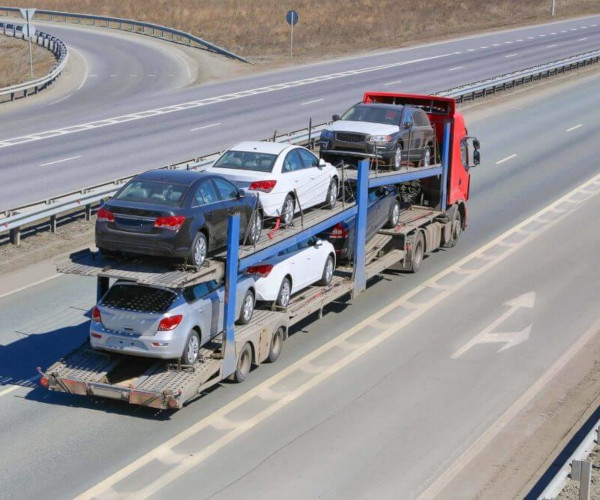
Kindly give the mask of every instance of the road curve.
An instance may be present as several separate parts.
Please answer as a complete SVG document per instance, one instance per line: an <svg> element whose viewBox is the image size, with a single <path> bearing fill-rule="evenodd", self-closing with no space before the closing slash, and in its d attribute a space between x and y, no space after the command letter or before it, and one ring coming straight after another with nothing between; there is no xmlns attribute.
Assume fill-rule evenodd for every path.
<svg viewBox="0 0 600 500"><path fill-rule="evenodd" d="M93 303L94 283L89 278L61 277L0 299L0 379L5 386L0 391L0 468L4 474L0 498L65 498L80 494L159 446L159 457L112 486L111 497L133 493L174 471L180 462L193 460L234 427L245 431L162 488L144 491L144 497L261 498L265 496L297 498L415 497L424 491L552 366L596 319L588 298L600 294L595 252L597 232L583 231L598 214L599 196L530 242L521 243L528 233L514 234L516 246L500 246L461 269L474 272L470 283L437 303L431 302L442 288L429 289L413 299L415 305L426 304L430 309L340 370L332 368L352 346L343 344L311 363L315 369L332 370L330 376L262 422L255 415L271 401L257 397L222 420L213 419L208 433L196 434L173 448L161 445L321 347L366 321L353 343L363 344L380 337L383 330L401 322L404 312L402 306L379 312L403 296L600 172L597 165L600 97L596 91L600 78L596 75L523 95L466 113L471 132L482 140L483 164L473 171L469 226L457 248L432 255L417 275L386 275L348 308L336 306L319 321L308 322L287 341L282 358L274 365L262 365L242 385L224 384L176 414L131 408L113 401L84 399L25 386L37 366L45 366L83 341L87 334L87 312ZM519 331L532 324L529 341L498 354L499 345L477 346L459 359L449 357L508 309L504 304L528 292L535 292L535 307L517 311L496 333ZM476 271L503 249L512 248L504 264L483 273ZM305 380L300 372L279 387L291 393ZM569 233L568 244L556 244L556 235ZM553 312L561 310L560 322Z"/></svg>
<svg viewBox="0 0 600 500"><path fill-rule="evenodd" d="M333 112L341 112L358 100L365 89L374 89L431 92L598 48L600 41L600 15L584 18L465 38L383 53L353 57L271 72L240 79L154 94L140 93L115 102L106 98L93 101L85 113L72 109L71 99L59 104L60 111L45 112L44 120L15 112L4 116L14 125L0 134L0 171L4 181L0 186L0 210L140 171L222 149L242 139L267 137L275 130L283 131L306 126L310 116L315 121L327 120ZM108 80L114 70L110 66L99 69L98 78ZM21 189L26 178L28 190Z"/></svg>

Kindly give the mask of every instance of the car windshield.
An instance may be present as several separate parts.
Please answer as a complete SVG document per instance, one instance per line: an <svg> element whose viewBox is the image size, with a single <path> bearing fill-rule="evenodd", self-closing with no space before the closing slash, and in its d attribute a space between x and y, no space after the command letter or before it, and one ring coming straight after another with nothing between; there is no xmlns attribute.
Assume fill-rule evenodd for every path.
<svg viewBox="0 0 600 500"><path fill-rule="evenodd" d="M347 111L341 118L343 120L357 121L396 125L400 123L402 108L394 109L388 107L384 107L358 104Z"/></svg>
<svg viewBox="0 0 600 500"><path fill-rule="evenodd" d="M130 284L114 284L101 301L102 306L129 311L151 313L162 313L167 311L177 297L176 293L172 291L164 289Z"/></svg>
<svg viewBox="0 0 600 500"><path fill-rule="evenodd" d="M213 166L215 168L221 168L241 170L255 171L268 173L272 171L277 157L277 155L256 152L236 151L231 150L224 153Z"/></svg>
<svg viewBox="0 0 600 500"><path fill-rule="evenodd" d="M118 200L169 206L180 206L188 187L187 185L178 184L163 182L133 180L124 187L120 192L115 195L114 199Z"/></svg>

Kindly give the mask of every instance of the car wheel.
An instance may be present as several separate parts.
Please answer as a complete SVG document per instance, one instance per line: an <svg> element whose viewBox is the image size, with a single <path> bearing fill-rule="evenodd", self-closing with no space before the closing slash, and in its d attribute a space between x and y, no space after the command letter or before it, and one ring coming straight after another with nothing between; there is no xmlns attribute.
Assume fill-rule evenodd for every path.
<svg viewBox="0 0 600 500"><path fill-rule="evenodd" d="M192 264L199 267L203 265L205 261L207 255L208 249L208 244L206 236L203 232L199 232L196 236L193 241L191 251L191 260Z"/></svg>
<svg viewBox="0 0 600 500"><path fill-rule="evenodd" d="M332 179L328 189L326 203L326 207L329 209L333 209L336 205L337 201L338 189L338 185L336 179Z"/></svg>
<svg viewBox="0 0 600 500"><path fill-rule="evenodd" d="M274 363L279 357L281 353L283 345L283 327L279 327L275 332L272 337L268 356L266 361L270 363Z"/></svg>
<svg viewBox="0 0 600 500"><path fill-rule="evenodd" d="M255 245L260 240L261 233L263 226L263 220L260 211L256 210L252 219L250 230L250 244Z"/></svg>
<svg viewBox="0 0 600 500"><path fill-rule="evenodd" d="M447 248L452 248L456 246L459 238L462 232L462 217L460 211L457 206L453 206L451 210L451 217L450 232L449 239L445 242L444 247Z"/></svg>
<svg viewBox="0 0 600 500"><path fill-rule="evenodd" d="M425 167L433 165L432 164L432 156L431 145L427 145L425 149L424 155L423 158L423 164Z"/></svg>
<svg viewBox="0 0 600 500"><path fill-rule="evenodd" d="M236 370L233 375L233 382L240 383L244 381L249 373L252 365L252 350L250 344L246 343L242 349L239 355L237 363Z"/></svg>
<svg viewBox="0 0 600 500"><path fill-rule="evenodd" d="M400 216L400 205L398 200L395 200L393 205L390 211L386 225L387 228L394 228L398 225Z"/></svg>
<svg viewBox="0 0 600 500"><path fill-rule="evenodd" d="M393 157L392 168L392 170L396 171L400 170L400 169L402 165L402 143L398 143L398 144Z"/></svg>
<svg viewBox="0 0 600 500"><path fill-rule="evenodd" d="M189 335L181 359L181 363L185 365L191 365L195 364L199 357L200 345L200 339L198 333L194 330L192 330Z"/></svg>
<svg viewBox="0 0 600 500"><path fill-rule="evenodd" d="M281 222L286 226L290 226L293 221L295 210L295 201L292 195L288 194L285 199L283 205L281 215Z"/></svg>
<svg viewBox="0 0 600 500"><path fill-rule="evenodd" d="M238 319L238 324L244 325L249 323L251 320L253 315L255 304L254 294L249 289L245 295L243 299L240 315Z"/></svg>
<svg viewBox="0 0 600 500"><path fill-rule="evenodd" d="M405 263L404 270L405 270L411 273L416 273L420 268L424 257L425 249L425 243L423 235L420 231L414 240L413 245L408 252L405 258Z"/></svg>
<svg viewBox="0 0 600 500"><path fill-rule="evenodd" d="M281 307L287 307L289 304L291 296L291 291L292 287L290 278L286 276L282 282L279 292L277 297L276 304Z"/></svg>
<svg viewBox="0 0 600 500"><path fill-rule="evenodd" d="M319 283L320 285L325 286L329 285L332 281L334 270L334 261L333 256L329 255L324 266L322 277Z"/></svg>

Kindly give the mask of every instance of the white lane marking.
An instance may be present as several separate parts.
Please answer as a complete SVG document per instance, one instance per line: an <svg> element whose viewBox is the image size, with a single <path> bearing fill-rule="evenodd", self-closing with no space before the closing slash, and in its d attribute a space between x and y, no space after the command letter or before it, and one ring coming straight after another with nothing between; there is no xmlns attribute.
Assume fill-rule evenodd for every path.
<svg viewBox="0 0 600 500"><path fill-rule="evenodd" d="M157 75L155 74L148 74L148 77L154 77Z"/></svg>
<svg viewBox="0 0 600 500"><path fill-rule="evenodd" d="M22 388L31 388L30 386L24 385L11 385L11 386L1 391L0 392L0 397L2 397ZM33 377L32 377L26 381L27 383L31 384L40 379L41 375L37 375Z"/></svg>
<svg viewBox="0 0 600 500"><path fill-rule="evenodd" d="M52 104L56 104L65 100L72 96L75 93L71 93L53 102Z"/></svg>
<svg viewBox="0 0 600 500"><path fill-rule="evenodd" d="M59 163L70 161L74 159L81 158L82 156L83 155L79 155L77 156L71 157L53 161L51 162L45 163L40 165L40 167L52 165Z"/></svg>
<svg viewBox="0 0 600 500"><path fill-rule="evenodd" d="M577 31L577 28L572 28L571 31Z"/></svg>
<svg viewBox="0 0 600 500"><path fill-rule="evenodd" d="M534 38L536 37L531 37L531 36L527 38L530 40L536 39Z"/></svg>
<svg viewBox="0 0 600 500"><path fill-rule="evenodd" d="M463 69L463 66L458 66L460 67L454 67L449 69L448 71L454 71L458 70Z"/></svg>
<svg viewBox="0 0 600 500"><path fill-rule="evenodd" d="M543 34L541 34L537 36L541 37L545 37L547 35Z"/></svg>
<svg viewBox="0 0 600 500"><path fill-rule="evenodd" d="M566 30L562 30L559 32L563 33L567 33L567 31Z"/></svg>
<svg viewBox="0 0 600 500"><path fill-rule="evenodd" d="M467 52L473 52L477 50L475 49L470 48L472 49L467 49Z"/></svg>
<svg viewBox="0 0 600 500"><path fill-rule="evenodd" d="M4 298L11 295L18 293L32 287L37 286L43 283L52 280L62 275L57 273L50 276L29 284L2 294L0 295L0 299Z"/></svg>
<svg viewBox="0 0 600 500"><path fill-rule="evenodd" d="M566 132L570 132L575 130L583 126L583 124L579 124L577 125L576 125L572 127L567 129Z"/></svg>
<svg viewBox="0 0 600 500"><path fill-rule="evenodd" d="M481 46L480 49L486 49L489 47L487 46Z"/></svg>
<svg viewBox="0 0 600 500"><path fill-rule="evenodd" d="M454 52L455 55L459 55L462 54L462 51L458 51Z"/></svg>
<svg viewBox="0 0 600 500"><path fill-rule="evenodd" d="M216 123L198 127L196 128L190 129L190 132L196 131L213 127L218 126L222 124L221 122L217 123Z"/></svg>
<svg viewBox="0 0 600 500"><path fill-rule="evenodd" d="M110 74L109 77L114 78L118 77L120 75L114 74Z"/></svg>
<svg viewBox="0 0 600 500"><path fill-rule="evenodd" d="M137 74L129 74L129 77L137 77Z"/></svg>
<svg viewBox="0 0 600 500"><path fill-rule="evenodd" d="M552 35L556 35L558 33L554 32L549 33Z"/></svg>
<svg viewBox="0 0 600 500"><path fill-rule="evenodd" d="M514 57L518 55L517 53L513 53L513 54L506 55L505 58L509 58Z"/></svg>
<svg viewBox="0 0 600 500"><path fill-rule="evenodd" d="M518 154L513 154L500 160L496 162L496 165L499 165L516 157L517 155Z"/></svg>
<svg viewBox="0 0 600 500"><path fill-rule="evenodd" d="M507 41L503 43L507 44L512 44L512 42L510 41Z"/></svg>
<svg viewBox="0 0 600 500"><path fill-rule="evenodd" d="M84 65L84 75L82 80L80 84L77 88L75 92L79 92L86 82L89 74L89 67L86 59L81 52L71 47L71 50L75 53L79 54L79 56L82 60Z"/></svg>
<svg viewBox="0 0 600 500"><path fill-rule="evenodd" d="M454 461L450 467L429 486L418 498L423 499L431 499L440 497L442 492L454 479L499 433L509 422L539 394L544 387L550 383L553 379L586 345L600 330L600 319L584 333L550 368L483 434L459 457Z"/></svg>
<svg viewBox="0 0 600 500"><path fill-rule="evenodd" d="M557 44L550 44L552 45L548 45L547 48L552 48L557 46Z"/></svg>
<svg viewBox="0 0 600 500"><path fill-rule="evenodd" d="M583 41L587 40L587 37L582 38L578 39L578 41Z"/></svg>
<svg viewBox="0 0 600 500"><path fill-rule="evenodd" d="M518 39L515 41L519 42L523 42L525 40L521 39Z"/></svg>
<svg viewBox="0 0 600 500"><path fill-rule="evenodd" d="M598 174L541 210L418 286L322 346L313 351L218 410L202 419L82 493L76 499L98 498L105 493L108 498L117 493L113 486L167 453L176 446L215 423L225 420L227 415L293 373L308 367L314 359L343 343L353 335L406 303L429 287L453 273L461 271L461 267L467 264L544 215L550 213L572 196L593 185L598 186L600 178ZM147 498L217 452L238 437L253 428L350 363L402 329L474 279L505 260L536 237L548 230L575 210L573 206L513 245L493 260L474 270L455 286L442 291L429 301L421 304L393 326L376 334L345 357L315 374L313 378L291 391L283 393L280 398L254 416L241 422L232 430L196 452L182 455L176 467L172 468L131 496L135 498ZM593 195L600 194L600 188Z"/></svg>
<svg viewBox="0 0 600 500"><path fill-rule="evenodd" d="M587 29L587 26L581 26L580 29Z"/></svg>
<svg viewBox="0 0 600 500"><path fill-rule="evenodd" d="M94 78L98 76L97 74L91 74L88 76Z"/></svg>
<svg viewBox="0 0 600 500"><path fill-rule="evenodd" d="M301 103L302 106L315 103L320 102L324 100L324 98L320 98L322 99L318 99L305 102Z"/></svg>
<svg viewBox="0 0 600 500"><path fill-rule="evenodd" d="M402 83L402 80L398 80L390 82L384 84L384 86L388 86L400 83Z"/></svg>
<svg viewBox="0 0 600 500"><path fill-rule="evenodd" d="M434 56L426 57L376 66L362 68L293 81L284 82L277 84L199 100L180 103L160 108L142 111L130 114L72 126L60 129L49 130L30 135L5 139L0 139L0 148L9 147L15 145L82 131L82 126L90 129L113 125L118 121L121 122L138 120L154 116L206 106L221 102L233 100L266 93L338 79L349 77L357 75L390 69L413 64L450 57L454 53L447 53Z"/></svg>

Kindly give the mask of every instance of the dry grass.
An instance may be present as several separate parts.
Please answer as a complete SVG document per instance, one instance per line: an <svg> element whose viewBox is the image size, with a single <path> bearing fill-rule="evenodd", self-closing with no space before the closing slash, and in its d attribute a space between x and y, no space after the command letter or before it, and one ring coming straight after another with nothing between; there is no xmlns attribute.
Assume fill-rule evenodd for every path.
<svg viewBox="0 0 600 500"><path fill-rule="evenodd" d="M296 54L305 56L310 54L329 55L349 53L359 50L399 47L411 42L429 40L446 36L549 20L551 0L337 0L130 0L126 2L119 0L30 0L29 6L48 9L116 16L158 23L188 31L243 55L257 59L283 57L289 49L289 28L284 19L286 13L291 7L299 12L300 20L294 32ZM557 0L557 18L600 12L600 0ZM4 4L15 6L23 2L19 0L5 0Z"/></svg>
<svg viewBox="0 0 600 500"><path fill-rule="evenodd" d="M27 81L31 79L29 59L29 45L27 41L16 39L10 37L0 36L0 88L2 88ZM33 60L34 78L42 77L51 71L56 63L56 58L50 51L34 44L33 46Z"/></svg>

